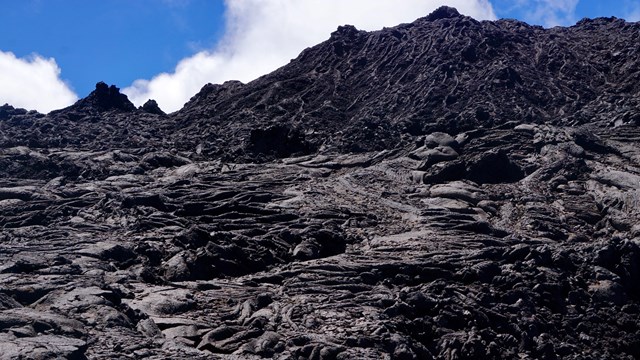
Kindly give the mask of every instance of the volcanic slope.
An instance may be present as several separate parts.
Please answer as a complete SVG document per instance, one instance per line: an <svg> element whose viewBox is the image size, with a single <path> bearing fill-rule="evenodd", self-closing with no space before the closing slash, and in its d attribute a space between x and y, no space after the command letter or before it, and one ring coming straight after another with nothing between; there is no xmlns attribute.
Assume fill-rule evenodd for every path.
<svg viewBox="0 0 640 360"><path fill-rule="evenodd" d="M562 125L576 125L602 120L625 122L640 120L634 112L637 108L640 79L637 44L640 40L639 25L616 19L584 20L570 28L543 29L512 20L480 22L449 9L442 9L413 23L369 33L348 26L340 27L327 42L306 50L288 65L247 85L232 83L207 86L177 114L184 138L207 139L207 144L232 144L237 147L236 156L241 156L251 149L250 155L265 153L278 156L316 150L359 151L376 151L393 148L407 139L406 135L421 135L435 131L458 132L499 125L510 121ZM260 142L264 135L289 140L286 147L268 147ZM225 136L227 126L243 136ZM214 152L225 147L213 145ZM253 128L257 122L262 128Z"/></svg>
<svg viewBox="0 0 640 360"><path fill-rule="evenodd" d="M137 110L116 87L98 83L95 91L72 106L44 115L4 105L0 114L0 359L108 358L197 359L225 358L336 359L640 359L640 107L639 24L612 18L581 21L573 27L545 29L510 20L478 22L445 7L413 23L369 33L345 26L277 71L246 84L207 85L178 112L166 115L152 100Z"/></svg>

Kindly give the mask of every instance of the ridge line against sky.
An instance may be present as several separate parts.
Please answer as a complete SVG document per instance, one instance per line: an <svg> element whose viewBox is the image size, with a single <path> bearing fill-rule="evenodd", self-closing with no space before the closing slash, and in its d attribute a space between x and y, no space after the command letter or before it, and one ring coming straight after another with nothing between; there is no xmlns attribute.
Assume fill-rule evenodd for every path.
<svg viewBox="0 0 640 360"><path fill-rule="evenodd" d="M227 80L249 81L278 68L297 56L303 49L326 40L339 24L352 24L362 30L374 30L412 21L444 5L456 7L461 13L479 19L513 18L548 27L572 25L582 17L614 16L633 21L640 21L640 0L611 0L605 3L599 0L447 0L296 0L140 0L133 3L116 0L68 0L65 5L73 8L66 9L41 0L0 0L4 10L0 18L0 103L46 112L68 106L87 94L96 82L103 80L124 88L123 92L138 106L150 99L155 99L163 110L171 112L179 109L208 82L221 83ZM30 17L30 25L40 20L43 28L30 33L9 20ZM81 20L66 23L64 16ZM70 29L58 29L55 25L67 25ZM62 45L55 47L57 39Z"/></svg>

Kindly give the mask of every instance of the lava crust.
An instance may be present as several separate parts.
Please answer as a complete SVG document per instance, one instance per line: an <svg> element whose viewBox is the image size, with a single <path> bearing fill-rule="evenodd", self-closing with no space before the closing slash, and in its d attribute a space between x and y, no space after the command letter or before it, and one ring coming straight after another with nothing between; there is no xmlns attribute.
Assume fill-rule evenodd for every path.
<svg viewBox="0 0 640 360"><path fill-rule="evenodd" d="M70 107L45 114L3 105L0 115L0 358L304 359L640 359L640 87L640 24L613 18L585 19L571 27L544 29L513 20L477 21L446 7L415 21L371 33L342 25L327 41L305 50L289 64L248 84L233 82L205 86L181 110L166 115L153 100L138 109L114 86L98 83L94 92Z"/></svg>

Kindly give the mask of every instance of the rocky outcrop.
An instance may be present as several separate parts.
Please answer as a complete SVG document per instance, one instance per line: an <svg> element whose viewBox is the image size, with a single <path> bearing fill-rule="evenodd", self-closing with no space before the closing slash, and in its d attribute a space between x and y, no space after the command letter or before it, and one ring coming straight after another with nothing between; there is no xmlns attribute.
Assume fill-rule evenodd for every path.
<svg viewBox="0 0 640 360"><path fill-rule="evenodd" d="M120 93L119 89L114 85L110 86L103 82L98 82L96 86L95 90L87 97L80 100L75 104L66 110L93 111L102 111L117 110L126 112L128 111L132 111L136 108L128 99L125 95Z"/></svg>
<svg viewBox="0 0 640 360"><path fill-rule="evenodd" d="M165 112L161 110L161 109L155 100L148 100L140 109L148 113L159 115L165 115Z"/></svg>
<svg viewBox="0 0 640 360"><path fill-rule="evenodd" d="M367 34L350 26L340 27L327 42L306 50L289 65L246 85L236 82L206 86L179 112L165 115L152 101L136 110L116 88L98 84L95 92L71 107L44 115L4 105L0 111L0 358L154 358L191 359L234 358L325 359L634 359L640 357L640 210L640 133L637 122L637 58L631 40L638 36L638 25L615 19L585 20L570 28L542 29L514 21L478 22L444 7L414 23Z"/></svg>

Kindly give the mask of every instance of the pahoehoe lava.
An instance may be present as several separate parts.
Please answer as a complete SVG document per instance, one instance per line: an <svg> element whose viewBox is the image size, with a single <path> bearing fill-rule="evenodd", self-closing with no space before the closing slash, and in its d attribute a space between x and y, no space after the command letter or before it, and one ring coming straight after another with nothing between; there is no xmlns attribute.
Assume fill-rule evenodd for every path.
<svg viewBox="0 0 640 360"><path fill-rule="evenodd" d="M0 114L0 359L60 359L139 358L162 359L640 359L640 24L613 18L584 19L573 26L546 29L513 20L477 21L444 6L415 22L368 33L342 25L323 43L307 49L287 65L250 83L208 84L177 112L165 114L154 100L137 109L117 87L98 82L95 91L72 106L46 114L3 105Z"/></svg>

